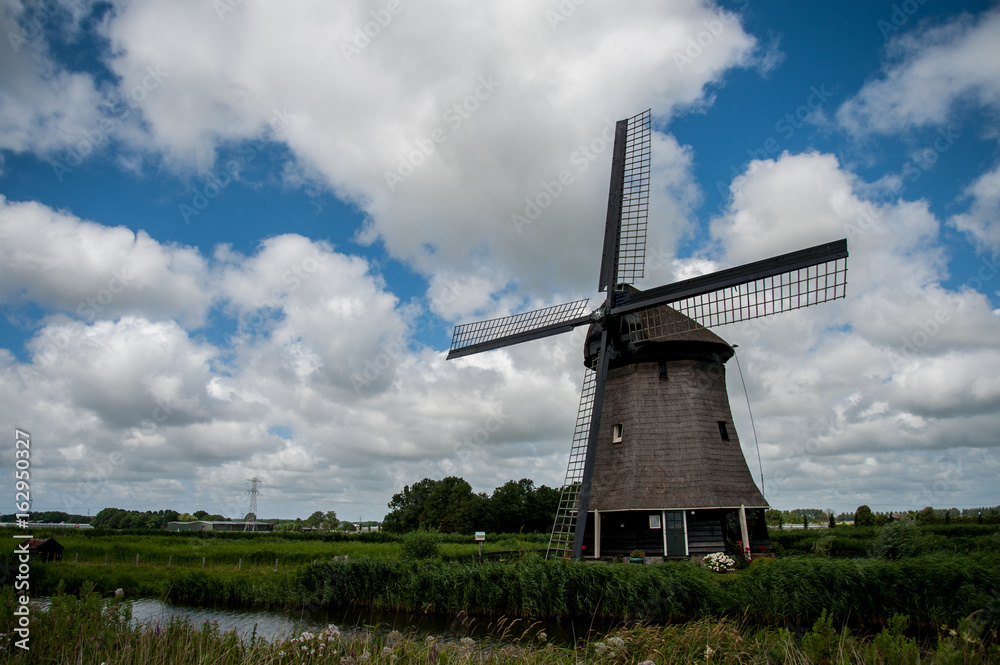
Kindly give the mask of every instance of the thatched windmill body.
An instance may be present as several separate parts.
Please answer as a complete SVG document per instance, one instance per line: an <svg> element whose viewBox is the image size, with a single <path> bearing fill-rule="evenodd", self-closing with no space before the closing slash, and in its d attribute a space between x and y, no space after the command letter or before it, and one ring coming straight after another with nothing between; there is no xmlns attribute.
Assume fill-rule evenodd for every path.
<svg viewBox="0 0 1000 665"><path fill-rule="evenodd" d="M746 546L768 547L762 516L767 503L751 477L733 423L725 383L725 364L734 354L733 347L707 328L747 320L845 297L847 240L841 240L644 291L630 285L643 276L650 175L651 116L648 111L617 123L599 288L608 295L602 306L586 314L587 299L497 319L456 326L449 359L558 334L586 324L589 328L584 353L586 372L565 482L548 550L548 556L615 556L641 549L649 556L689 556L724 550L739 540Z"/></svg>

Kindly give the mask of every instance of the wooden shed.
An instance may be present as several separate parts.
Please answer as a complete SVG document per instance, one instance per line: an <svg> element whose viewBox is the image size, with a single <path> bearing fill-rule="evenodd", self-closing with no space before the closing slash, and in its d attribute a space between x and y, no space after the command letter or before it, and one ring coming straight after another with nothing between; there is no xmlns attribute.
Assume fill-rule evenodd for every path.
<svg viewBox="0 0 1000 665"><path fill-rule="evenodd" d="M55 561L60 561L62 558L64 546L60 544L53 538L34 538L28 540L28 551L30 556L39 558L42 562Z"/></svg>

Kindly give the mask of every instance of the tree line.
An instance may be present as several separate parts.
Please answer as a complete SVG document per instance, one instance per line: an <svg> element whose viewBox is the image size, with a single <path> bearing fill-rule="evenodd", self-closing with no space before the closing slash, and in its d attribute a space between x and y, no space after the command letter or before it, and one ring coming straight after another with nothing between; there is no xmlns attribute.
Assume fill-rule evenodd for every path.
<svg viewBox="0 0 1000 665"><path fill-rule="evenodd" d="M496 488L491 495L473 492L470 484L462 478L452 476L439 480L426 478L394 495L388 505L390 511L383 520L382 527L385 531L401 533L422 529L433 529L447 533L471 533L477 531L485 531L494 533L547 532L551 529L558 506L560 491L543 485L536 487L531 479L511 480Z"/></svg>

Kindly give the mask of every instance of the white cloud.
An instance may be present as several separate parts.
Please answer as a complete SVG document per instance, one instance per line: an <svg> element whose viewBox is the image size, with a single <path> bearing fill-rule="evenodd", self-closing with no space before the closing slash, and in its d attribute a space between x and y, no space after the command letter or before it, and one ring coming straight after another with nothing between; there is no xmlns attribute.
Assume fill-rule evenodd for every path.
<svg viewBox="0 0 1000 665"><path fill-rule="evenodd" d="M883 76L866 84L858 94L843 104L837 114L838 120L850 131L857 133L877 132L894 133L913 127L945 123L958 104L972 102L996 110L1000 109L1000 63L995 56L997 40L1000 36L1000 11L993 9L975 18L964 15L950 23L904 35L890 44L891 63L885 66Z"/></svg>
<svg viewBox="0 0 1000 665"><path fill-rule="evenodd" d="M207 286L206 263L197 250L172 244L162 245L142 231L135 232L125 227L112 228L80 219L69 213L57 211L36 202L11 202L0 194L0 234L6 237L0 244L0 301L14 305L31 302L69 312L88 321L116 317L126 313L137 313L152 319L175 318L196 327L203 323L213 296Z"/></svg>
<svg viewBox="0 0 1000 665"><path fill-rule="evenodd" d="M1000 255L1000 165L981 176L966 189L966 195L973 200L968 212L953 216L949 221L954 227L967 234L981 251L990 251L995 256Z"/></svg>
<svg viewBox="0 0 1000 665"><path fill-rule="evenodd" d="M937 240L940 224L921 201L876 205L858 196L871 187L840 166L833 156L811 153L752 163L734 182L730 208L711 225L725 266L845 236L849 239L847 299L719 329L721 336L740 345L740 353L761 440L766 476L771 478L768 499L782 503L787 496L815 496L817 505L857 503L864 497L885 501L905 495L916 503L943 505L965 485L981 482L987 471L967 466L936 502L915 497L932 482L936 454L947 448L949 460L961 455L955 446L995 450L1000 386L990 378L1000 353L1000 319L980 292L965 288L946 290L947 265ZM742 387L730 365L730 394L748 460L755 458L740 398ZM905 478L894 474L901 450L913 461ZM880 492L870 490L870 477L878 477Z"/></svg>
<svg viewBox="0 0 1000 665"><path fill-rule="evenodd" d="M606 200L608 140L600 141L610 122L652 106L662 119L705 100L706 87L733 66L765 66L736 16L695 2L680 4L647 3L626 12L598 4L582 6L551 29L546 7L529 2L464 3L442 0L407 5L367 43L351 41L371 18L367 3L273 5L246 1L220 19L210 5L176 3L168 7L123 2L106 28L116 56L109 62L125 90L141 83L150 64L170 74L142 106L152 146L163 151L174 167L210 168L219 145L261 135L287 145L306 170L320 174L339 196L357 202L369 216L365 240L382 239L391 255L411 262L420 273L432 276L443 266L462 275L487 275L498 289L514 282L532 292L592 288ZM559 197L524 234L517 233L509 215L519 212L565 169L572 173L571 195ZM658 187L675 191L688 186L665 171ZM657 139L663 156L684 151L671 139ZM284 119L275 132L267 128L277 109ZM549 249L558 238L563 248L556 256ZM404 180L387 183L386 173L395 173ZM690 52L690 64L675 57Z"/></svg>

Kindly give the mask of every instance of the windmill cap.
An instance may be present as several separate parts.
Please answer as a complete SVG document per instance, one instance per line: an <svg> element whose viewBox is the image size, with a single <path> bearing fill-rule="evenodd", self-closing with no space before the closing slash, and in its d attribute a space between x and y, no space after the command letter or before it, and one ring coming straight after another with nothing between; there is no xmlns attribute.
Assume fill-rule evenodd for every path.
<svg viewBox="0 0 1000 665"><path fill-rule="evenodd" d="M610 324L617 330L609 330L616 338L614 345L620 356L617 364L640 360L694 357L725 363L735 354L733 348L722 338L698 322L667 305L660 305L628 313L617 318ZM589 330L585 350L585 362L589 365L600 348L600 329L592 324Z"/></svg>

